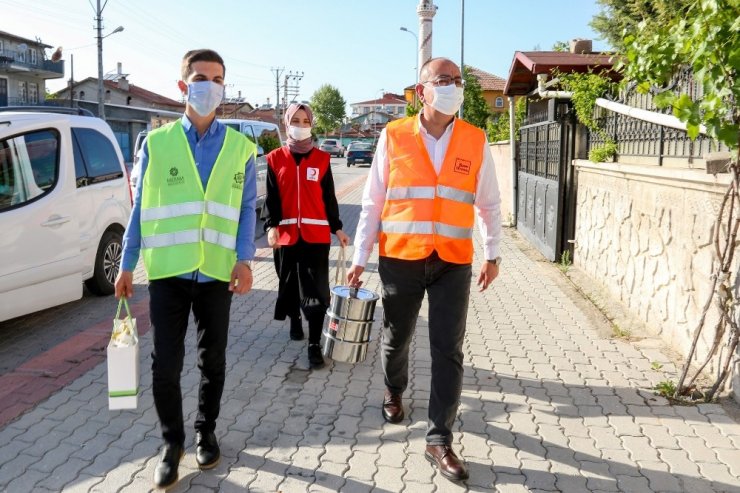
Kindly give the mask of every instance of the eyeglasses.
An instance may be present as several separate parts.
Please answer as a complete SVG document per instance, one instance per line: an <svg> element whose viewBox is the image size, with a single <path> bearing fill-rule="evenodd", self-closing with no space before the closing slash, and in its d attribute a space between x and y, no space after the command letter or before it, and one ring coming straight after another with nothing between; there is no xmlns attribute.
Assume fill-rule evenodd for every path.
<svg viewBox="0 0 740 493"><path fill-rule="evenodd" d="M442 76L433 80L423 81L422 84L426 84L427 83L431 84L436 87L441 86L449 86L454 83L457 87L462 87L465 85L465 81L460 77L456 77L454 78L446 76Z"/></svg>

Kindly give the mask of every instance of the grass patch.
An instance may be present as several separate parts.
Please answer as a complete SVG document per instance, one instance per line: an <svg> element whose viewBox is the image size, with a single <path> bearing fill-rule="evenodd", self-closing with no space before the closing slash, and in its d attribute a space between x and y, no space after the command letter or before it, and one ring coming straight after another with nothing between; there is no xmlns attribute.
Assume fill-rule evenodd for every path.
<svg viewBox="0 0 740 493"><path fill-rule="evenodd" d="M570 250L566 250L562 252L560 261L558 267L565 275L569 269L572 264L570 257Z"/></svg>

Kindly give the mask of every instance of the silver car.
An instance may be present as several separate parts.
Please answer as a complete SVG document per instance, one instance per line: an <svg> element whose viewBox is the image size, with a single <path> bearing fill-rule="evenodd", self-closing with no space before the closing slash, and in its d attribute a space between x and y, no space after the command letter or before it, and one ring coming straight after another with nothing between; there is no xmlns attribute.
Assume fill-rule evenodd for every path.
<svg viewBox="0 0 740 493"><path fill-rule="evenodd" d="M344 153L344 148L341 143L338 139L325 139L319 144L319 149L330 154L330 155L338 157L342 157Z"/></svg>

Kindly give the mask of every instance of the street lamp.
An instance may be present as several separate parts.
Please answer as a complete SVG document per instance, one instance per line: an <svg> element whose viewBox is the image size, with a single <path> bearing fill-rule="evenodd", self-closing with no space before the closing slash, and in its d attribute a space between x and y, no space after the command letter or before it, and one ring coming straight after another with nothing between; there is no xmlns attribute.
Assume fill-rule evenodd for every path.
<svg viewBox="0 0 740 493"><path fill-rule="evenodd" d="M406 32L410 34L415 37L416 43L416 49L418 52L418 37L414 32L410 30L405 27L400 27L400 30ZM415 53L415 82L418 82L418 58L416 50Z"/></svg>
<svg viewBox="0 0 740 493"><path fill-rule="evenodd" d="M106 37L124 30L123 26L119 26L107 35L103 36L102 33L102 11L105 6L101 7L101 0L97 0L96 18L97 24L97 44L98 66L98 116L105 121L103 73L103 57L102 40Z"/></svg>

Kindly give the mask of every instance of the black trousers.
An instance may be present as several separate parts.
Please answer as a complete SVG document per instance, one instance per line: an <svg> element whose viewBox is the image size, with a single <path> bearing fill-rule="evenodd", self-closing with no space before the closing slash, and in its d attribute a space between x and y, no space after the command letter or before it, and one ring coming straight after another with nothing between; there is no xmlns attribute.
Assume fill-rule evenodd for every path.
<svg viewBox="0 0 740 493"><path fill-rule="evenodd" d="M329 306L330 297L329 292L329 244L307 243L300 238L296 244L279 248L274 253L275 264L279 279L278 296L275 307L274 318L278 320L284 320L286 316L293 316L296 310L296 292L300 308L309 325L309 344L319 344L325 313Z"/></svg>
<svg viewBox="0 0 740 493"><path fill-rule="evenodd" d="M456 264L443 261L435 252L425 259L409 261L380 256L378 270L382 283L382 299L384 314L381 349L386 388L394 393L403 394L408 384L409 348L425 292L428 296L429 311L428 315L429 335L432 365L426 442L432 445L451 444L453 426L461 396L463 376L463 347L472 273L471 264Z"/></svg>
<svg viewBox="0 0 740 493"><path fill-rule="evenodd" d="M150 315L154 344L152 355L153 389L154 401L161 425L163 439L167 442L183 444L185 438L180 380L184 357L184 343L191 309L197 325L197 364L201 374L198 398L198 411L195 422L195 429L206 432L215 430L225 378L225 358L232 294L228 289L228 283L220 281L200 283L196 281L179 278L152 280L149 285L150 301Z"/></svg>

